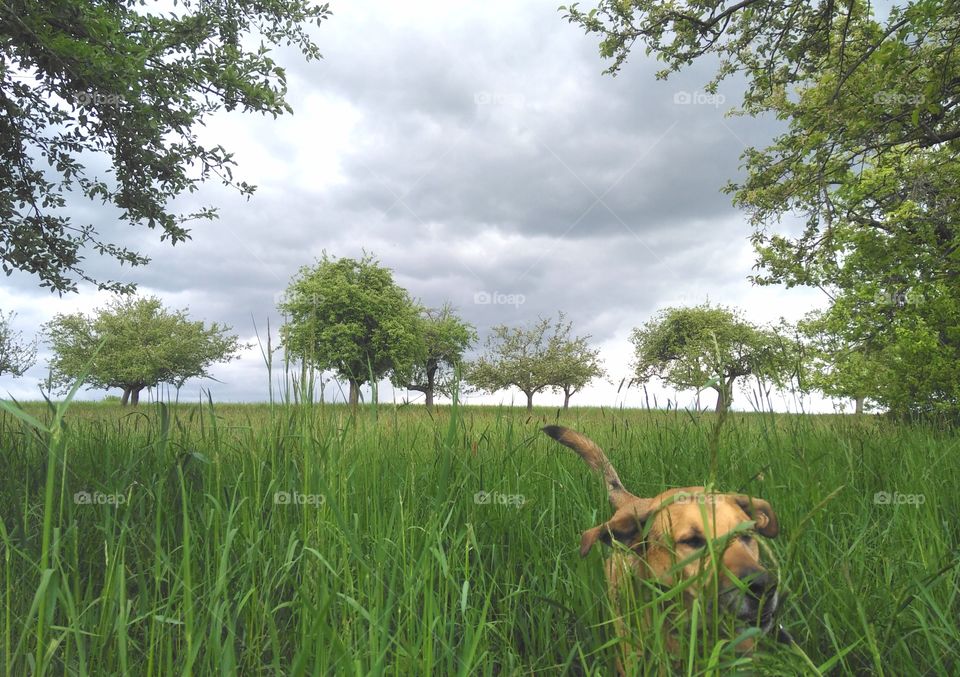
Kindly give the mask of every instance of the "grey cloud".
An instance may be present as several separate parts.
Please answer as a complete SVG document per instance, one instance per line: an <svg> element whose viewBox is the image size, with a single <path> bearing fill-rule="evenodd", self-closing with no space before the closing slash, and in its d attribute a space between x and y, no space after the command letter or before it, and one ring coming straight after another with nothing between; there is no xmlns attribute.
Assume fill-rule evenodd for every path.
<svg viewBox="0 0 960 677"><path fill-rule="evenodd" d="M727 83L720 107L704 101L702 89L714 70L703 63L662 83L652 77L659 65L637 53L619 77L603 76L594 38L565 23L552 6L531 2L453 7L334 5L334 16L316 32L325 60L308 64L286 51L277 56L288 69L294 116L270 120L244 118L243 132L221 140L242 159L235 176L258 175L259 191L249 202L215 184L177 201L183 212L211 202L220 208L220 220L193 226L193 239L172 249L151 231L111 225L110 212L86 204L87 216L102 217L103 230L155 258L149 268L120 271L177 307L188 305L195 316L228 323L244 337L252 336L254 318L262 332L267 318L277 327L276 298L301 265L312 263L323 249L337 256L357 256L366 248L395 270L396 279L429 306L451 301L485 334L493 324L526 322L567 310L579 333L591 333L597 343L621 339L667 300L735 302L748 291L749 265L740 266L749 229L720 188L736 174L744 144L764 144L778 129L773 121L723 118L723 110L739 101L739 83ZM215 397L265 399L266 376L258 354L215 371L229 383L212 385ZM306 182L316 168L300 152L305 139L285 132L296 126L317 139L344 144L337 181ZM348 139L325 136L331 120L303 118L308 100L340 101L355 116ZM50 315L70 305L33 288L29 279L19 275L8 289L21 301L34 300ZM91 261L91 269L108 276L119 272L108 261ZM275 175L254 163L265 156L280 170Z"/></svg>

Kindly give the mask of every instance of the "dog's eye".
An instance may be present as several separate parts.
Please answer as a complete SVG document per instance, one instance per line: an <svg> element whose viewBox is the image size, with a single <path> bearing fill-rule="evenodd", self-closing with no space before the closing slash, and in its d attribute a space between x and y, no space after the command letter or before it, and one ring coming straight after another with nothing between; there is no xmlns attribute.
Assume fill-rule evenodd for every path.
<svg viewBox="0 0 960 677"><path fill-rule="evenodd" d="M687 546L694 549L698 549L704 547L706 544L705 540L702 536L696 535L691 535L679 541L680 544Z"/></svg>

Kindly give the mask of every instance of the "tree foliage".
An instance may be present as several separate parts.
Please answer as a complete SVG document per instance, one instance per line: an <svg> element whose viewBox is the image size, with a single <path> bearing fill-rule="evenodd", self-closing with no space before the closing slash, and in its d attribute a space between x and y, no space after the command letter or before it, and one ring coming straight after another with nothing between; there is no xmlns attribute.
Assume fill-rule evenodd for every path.
<svg viewBox="0 0 960 677"><path fill-rule="evenodd" d="M958 412L960 403L960 241L958 196L960 189L960 29L955 1L921 0L895 4L879 17L865 1L747 0L736 2L602 1L596 11L581 12L575 5L567 10L568 19L601 36L601 54L613 59L612 73L622 66L637 40L666 64L662 78L703 56L719 57L720 66L710 88L732 73L743 75L747 84L742 113L774 115L789 125L767 148L745 151L746 180L728 185L736 203L750 214L759 270L753 280L761 284L809 285L825 290L832 304L817 322L823 365L833 381L831 393L859 391L895 412ZM804 222L799 232L776 232L777 223L800 216Z"/></svg>
<svg viewBox="0 0 960 677"><path fill-rule="evenodd" d="M597 378L602 378L605 374L599 354L599 349L592 348L589 343L591 335L575 336L572 331L572 322L566 320L564 314L560 313L551 336L549 348L552 375L550 379L552 388L564 394L564 409L568 408L571 397Z"/></svg>
<svg viewBox="0 0 960 677"><path fill-rule="evenodd" d="M532 410L534 395L548 388L562 389L570 396L602 373L596 351L591 351L587 345L588 337L574 337L571 332L572 326L561 311L556 321L544 317L527 327L495 326L487 339L484 353L468 369L467 380L476 387L492 392L514 386L526 395L528 410Z"/></svg>
<svg viewBox="0 0 960 677"><path fill-rule="evenodd" d="M746 321L738 311L706 304L700 306L666 308L641 327L635 328L631 337L635 350L635 380L643 383L655 376L678 389L712 388L718 393L717 412L725 412L732 402L733 388L738 380L752 375L782 383L786 361L776 349L778 345L773 332L762 329Z"/></svg>
<svg viewBox="0 0 960 677"><path fill-rule="evenodd" d="M528 411L533 409L533 396L551 385L551 370L548 333L551 323L549 319L542 318L530 327L510 327L503 324L494 326L486 341L484 353L470 365L467 375L467 381L478 388L492 392L514 386L526 395Z"/></svg>
<svg viewBox="0 0 960 677"><path fill-rule="evenodd" d="M424 393L426 406L432 407L435 393L451 396L456 379L456 372L462 362L464 354L477 339L475 328L457 315L452 306L446 304L438 309L425 309L421 312L417 334L419 341L419 348L416 360L412 365L408 375L399 374L400 379L406 382L406 388Z"/></svg>
<svg viewBox="0 0 960 677"><path fill-rule="evenodd" d="M89 316L81 313L59 314L44 326L53 355L50 365L52 384L65 389L86 372L88 387L102 389L119 388L123 389L122 404L137 404L141 390L164 383L180 388L188 379L196 377L209 378L211 365L234 359L242 346L227 326L216 323L207 326L201 321L190 321L185 310L170 311L164 308L159 298L121 297Z"/></svg>
<svg viewBox="0 0 960 677"><path fill-rule="evenodd" d="M88 249L134 267L149 262L145 256L103 238L93 223L77 223L65 211L80 196L112 206L116 221L160 230L160 239L176 244L189 237L185 221L216 216L208 207L190 215L173 214L167 203L180 194L195 191L200 183L214 177L248 195L254 187L232 179L234 160L225 147L201 145L194 132L216 112L238 110L277 116L291 110L285 99L286 75L270 56L270 47L293 45L309 60L321 56L307 29L328 17L328 7L303 0L187 0L175 4L172 13L164 2L148 5L140 0L10 0L0 4L0 156L0 263L7 274L20 269L36 276L41 286L60 292L75 291L78 279L96 283L102 288L129 291L133 285L95 279L82 261ZM94 174L87 166L107 162L107 171Z"/></svg>
<svg viewBox="0 0 960 677"><path fill-rule="evenodd" d="M771 411L775 408L770 398L774 390L785 394L789 393L796 396L809 394L814 390L820 390L813 368L815 353L800 327L781 318L778 323L760 329L765 343L763 349L758 355L758 366L753 375L758 407L768 406Z"/></svg>
<svg viewBox="0 0 960 677"><path fill-rule="evenodd" d="M807 315L799 326L810 348L809 379L810 387L832 397L854 399L857 413L861 413L866 402L875 400L881 381L889 377L879 356L871 353L845 340L845 327L831 326L836 314L817 311Z"/></svg>
<svg viewBox="0 0 960 677"><path fill-rule="evenodd" d="M302 267L289 286L278 308L288 318L281 330L281 337L288 352L316 369L333 371L350 385L349 401L353 406L359 402L359 387L366 382L375 383L388 375L402 385L403 375L410 373L421 351L418 335L420 308L403 288L394 283L392 272L367 253L360 259L330 257L325 252L315 265Z"/></svg>
<svg viewBox="0 0 960 677"><path fill-rule="evenodd" d="M22 337L22 333L13 329L12 324L16 314L12 311L6 315L0 310L0 375L9 374L15 377L21 376L35 363L37 346L35 342L25 342Z"/></svg>

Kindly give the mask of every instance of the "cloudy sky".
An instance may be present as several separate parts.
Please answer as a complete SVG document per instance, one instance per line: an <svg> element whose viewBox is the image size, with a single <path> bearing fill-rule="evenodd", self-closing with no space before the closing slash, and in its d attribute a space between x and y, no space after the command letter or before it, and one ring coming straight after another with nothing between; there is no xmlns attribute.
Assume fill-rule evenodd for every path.
<svg viewBox="0 0 960 677"><path fill-rule="evenodd" d="M616 78L604 74L595 39L562 20L555 1L515 0L480 3L412 2L331 3L334 16L314 33L325 59L308 64L289 51L276 56L287 69L293 115L277 119L223 113L200 132L203 141L226 145L237 156L236 176L259 187L251 201L214 184L178 203L185 212L202 203L219 207L221 219L195 225L190 242L171 248L149 231L111 225L112 214L92 204L74 205L76 220L97 222L101 231L153 257L151 266L133 270L90 259L96 274L137 282L142 291L205 320L227 322L247 341L280 322L274 303L297 269L322 253L353 257L373 252L413 295L432 307L449 301L484 334L496 323L519 324L562 310L598 345L613 384L601 382L575 397L574 404L641 406L642 391L616 392L630 365L629 331L665 306L709 301L738 306L756 323L795 318L824 302L818 291L753 287L748 280L753 262L746 218L720 189L739 174L740 154L748 145L764 145L778 130L773 121L724 117L743 89L732 80L713 99L702 92L713 66L706 62L662 82L653 78L658 65L639 51ZM15 327L30 336L57 313L94 309L110 299L89 287L61 298L38 289L32 277L14 273L0 287L0 309L17 311ZM194 400L207 387L218 402L267 399L267 373L258 347L214 371L217 381L190 381L180 397ZM39 364L20 380L0 375L0 393L37 400L47 355L42 344ZM668 398L690 407L696 396L653 386L650 392L662 406ZM523 402L515 392L472 397L477 402ZM829 411L833 405L818 400L804 406ZM547 393L537 403L552 404L563 400ZM798 407L792 400L777 400L779 409ZM712 405L715 396L704 393L700 404ZM408 396L382 389L388 399ZM326 397L339 397L332 383ZM750 408L743 394L737 408Z"/></svg>

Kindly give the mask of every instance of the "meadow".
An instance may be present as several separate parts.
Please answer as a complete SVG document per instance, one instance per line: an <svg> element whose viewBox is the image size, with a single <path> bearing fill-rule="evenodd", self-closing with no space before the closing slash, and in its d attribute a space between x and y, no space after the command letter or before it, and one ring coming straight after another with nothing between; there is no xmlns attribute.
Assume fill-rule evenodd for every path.
<svg viewBox="0 0 960 677"><path fill-rule="evenodd" d="M602 569L603 547L579 558L579 534L609 516L604 487L577 456L538 431L554 421L581 430L603 445L629 489L640 496L715 479L716 487L769 499L780 519L781 536L765 543L788 592L779 620L797 641L793 648L764 637L753 655L738 655L715 622L692 627L680 660L652 649L643 670L700 674L844 674L943 675L960 673L959 564L960 470L957 433L923 425L896 424L874 417L793 415L732 412L718 434L713 413L588 408L523 410L491 407L362 406L355 412L339 404L220 405L207 401L122 408L116 404L75 402L59 410L40 401L0 411L0 662L4 674L333 674L444 675L613 674L617 648Z"/></svg>

